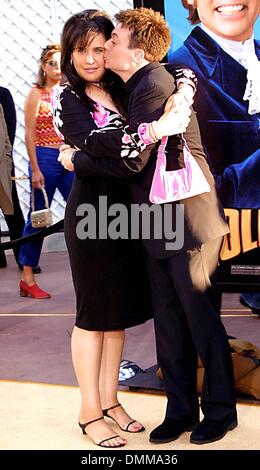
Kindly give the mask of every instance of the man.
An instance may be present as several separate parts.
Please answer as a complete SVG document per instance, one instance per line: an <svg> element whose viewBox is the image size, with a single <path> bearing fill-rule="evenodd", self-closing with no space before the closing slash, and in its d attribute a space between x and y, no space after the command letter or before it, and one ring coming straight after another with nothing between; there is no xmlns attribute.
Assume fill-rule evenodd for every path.
<svg viewBox="0 0 260 470"><path fill-rule="evenodd" d="M154 303L156 336L158 359L163 372L167 397L166 417L162 424L152 431L149 441L157 443L169 442L178 438L181 434L197 425L191 436L191 442L200 444L220 439L230 430L237 426L232 366L226 333L214 305L211 279L216 269L222 237L228 230L218 203L213 180L204 157L195 114L192 113L190 123L184 135L193 155L199 164L211 187L210 192L182 201L184 208L184 243L180 248L167 250L165 237L143 240L147 253ZM163 113L165 102L174 90L173 78L159 62L167 51L170 43L170 31L163 17L149 9L124 10L116 15L117 25L105 47L106 67L111 69L125 81L129 96L126 129L110 132L103 127L101 132L92 132L90 138L86 139L86 147L89 154L67 150L61 153L60 159L67 169L75 169L76 175L81 178L104 174L120 177L132 176L130 183L133 202L139 205L144 203L150 206L149 193L155 167L157 144L150 145L135 158L120 158L125 131L135 131L140 123L154 121ZM196 388L197 354L198 352L206 369L201 405L205 419L199 424L199 408ZM170 139L168 150L171 157L167 160L170 166L175 158L182 157L182 142L180 135ZM170 204L173 219L179 204ZM74 165L70 164L72 153ZM92 158L98 155L106 158ZM133 172L140 172L134 177Z"/></svg>
<svg viewBox="0 0 260 470"><path fill-rule="evenodd" d="M183 63L192 68L199 79L198 89L194 106L199 121L203 144L217 184L219 196L224 207L245 208L260 208L260 136L259 132L260 102L260 41L254 40L253 30L260 11L260 0L244 0L240 2L233 0L182 0L182 4L189 12L189 19L193 26L201 22L201 26L196 26L184 42L184 45L170 56L170 61ZM245 293L241 298L242 303L249 306L255 312L260 314L260 294Z"/></svg>
<svg viewBox="0 0 260 470"><path fill-rule="evenodd" d="M12 215L8 214L4 214L5 218L7 224L9 229L10 239L13 240L21 237L23 233L24 223L24 219L22 211L20 205L15 183L13 180L12 185L12 197L13 207L14 211ZM16 123L16 113L13 99L11 94L9 90L3 87L0 87L0 103L2 106L7 127L8 134L10 142L13 147L15 137ZM0 250L0 267L4 267L7 265L5 256L4 252ZM14 252L15 258L18 265L19 252L19 248L14 248ZM12 176L14 176L14 163L12 166ZM1 235L1 228L0 233Z"/></svg>
<svg viewBox="0 0 260 470"><path fill-rule="evenodd" d="M13 214L13 206L11 192L12 183L11 179L12 159L11 155L12 149L8 136L6 123L4 117L3 109L0 103L0 207L4 214Z"/></svg>

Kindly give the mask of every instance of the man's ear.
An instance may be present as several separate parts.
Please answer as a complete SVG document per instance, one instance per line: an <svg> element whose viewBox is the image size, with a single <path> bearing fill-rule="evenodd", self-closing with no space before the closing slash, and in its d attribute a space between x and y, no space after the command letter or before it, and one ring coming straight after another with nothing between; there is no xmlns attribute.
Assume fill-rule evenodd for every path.
<svg viewBox="0 0 260 470"><path fill-rule="evenodd" d="M141 49L137 49L135 52L135 62L137 63L141 63L143 61L145 54L143 50Z"/></svg>

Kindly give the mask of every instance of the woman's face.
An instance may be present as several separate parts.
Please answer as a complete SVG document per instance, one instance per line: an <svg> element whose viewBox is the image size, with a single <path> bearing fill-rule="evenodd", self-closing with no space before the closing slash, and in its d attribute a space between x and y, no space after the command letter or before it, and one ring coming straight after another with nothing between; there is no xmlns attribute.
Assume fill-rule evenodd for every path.
<svg viewBox="0 0 260 470"><path fill-rule="evenodd" d="M103 34L99 34L85 47L75 47L71 55L74 67L76 71L81 78L87 82L99 82L103 76L105 71L104 62L104 45L106 40Z"/></svg>
<svg viewBox="0 0 260 470"><path fill-rule="evenodd" d="M47 76L50 80L58 82L61 78L61 73L60 64L61 54L60 52L56 52L49 56L49 57L46 62L42 65L42 69L46 72Z"/></svg>

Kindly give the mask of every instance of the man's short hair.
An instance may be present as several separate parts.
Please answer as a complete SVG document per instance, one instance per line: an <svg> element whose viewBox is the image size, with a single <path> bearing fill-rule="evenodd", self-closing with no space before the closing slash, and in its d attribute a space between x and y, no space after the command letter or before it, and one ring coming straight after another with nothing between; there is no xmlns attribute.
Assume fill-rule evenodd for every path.
<svg viewBox="0 0 260 470"><path fill-rule="evenodd" d="M118 23L130 30L130 38L129 47L130 49L139 48L145 51L145 59L151 62L160 61L166 54L170 46L171 40L171 34L170 29L164 17L160 13L150 8L139 7L141 8L123 10L116 14L115 18Z"/></svg>
<svg viewBox="0 0 260 470"><path fill-rule="evenodd" d="M190 12L189 13L188 19L192 25L194 25L200 23L200 20L196 7L192 6L188 4L187 0L181 0L184 7L186 9Z"/></svg>

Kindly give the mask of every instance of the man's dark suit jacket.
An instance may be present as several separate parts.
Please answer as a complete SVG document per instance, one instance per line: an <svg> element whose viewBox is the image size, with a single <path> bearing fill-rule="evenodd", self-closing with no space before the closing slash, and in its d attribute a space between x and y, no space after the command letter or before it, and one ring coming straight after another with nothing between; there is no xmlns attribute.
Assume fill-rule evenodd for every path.
<svg viewBox="0 0 260 470"><path fill-rule="evenodd" d="M106 175L121 177L133 177L129 179L133 202L140 204L145 203L151 205L149 201L149 194L156 161L158 144L149 146L136 158L122 158L120 155L122 143L123 131L107 131L104 127L101 132L95 132L90 139L86 139L86 150L88 154L78 151L75 158L75 172L78 178L86 178L91 176ZM214 180L205 158L200 139L200 135L195 113L193 112L190 123L185 133L185 139L208 181L211 187L211 192L180 201L184 206L184 244L182 248L172 251L165 250L166 238L144 240L144 244L149 253L155 258L166 258L195 247L212 239L220 237L228 232L222 209L216 195ZM150 63L135 73L127 82L126 86L130 95L127 116L127 121L132 131L136 131L138 126L142 122L150 122L158 118L163 112L166 100L173 92L175 88L175 83L172 75L159 63ZM181 140L179 136L174 136L169 139L168 154L169 166L174 162L170 161L178 158L180 165L183 160ZM173 220L175 220L176 204L171 203ZM70 124L68 121L66 134L68 137ZM84 103L79 110L84 115ZM74 132L73 138L74 144L76 136ZM82 126L85 125L81 115Z"/></svg>
<svg viewBox="0 0 260 470"><path fill-rule="evenodd" d="M19 199L17 192L15 181L12 181L12 199L13 207L14 211L12 215L5 214L5 218L8 226L10 238L12 240L22 237L24 225L24 217L20 206ZM5 121L7 126L7 130L10 142L13 148L15 138L16 128L16 112L15 108L14 101L10 92L7 88L0 87L0 103L3 109ZM3 251L0 251L0 266L6 266L6 259ZM14 247L14 252L17 263L18 263L20 247ZM12 169L11 173L13 177L15 174L14 163L12 163ZM0 229L0 236L1 234L1 227Z"/></svg>
<svg viewBox="0 0 260 470"><path fill-rule="evenodd" d="M207 157L216 180L220 198L225 207L250 208L260 208L260 114L252 115L248 114L248 102L243 100L246 83L247 71L218 45L210 36L199 27L195 27L182 46L170 56L170 62L185 64L194 71L198 79L198 88L195 99L194 106L200 126L202 140ZM260 61L260 41L255 41L255 49L257 57Z"/></svg>
<svg viewBox="0 0 260 470"><path fill-rule="evenodd" d="M9 139L12 146L13 146L15 137L16 127L16 112L14 102L12 96L10 92L7 88L1 87L0 88L0 103L2 106L7 127Z"/></svg>

